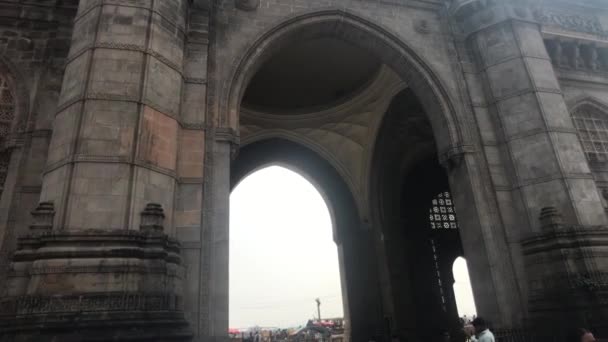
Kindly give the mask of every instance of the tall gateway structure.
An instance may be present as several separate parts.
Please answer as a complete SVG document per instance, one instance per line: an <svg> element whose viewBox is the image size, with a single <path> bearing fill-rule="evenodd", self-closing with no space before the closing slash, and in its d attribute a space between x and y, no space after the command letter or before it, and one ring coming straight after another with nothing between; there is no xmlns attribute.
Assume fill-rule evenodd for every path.
<svg viewBox="0 0 608 342"><path fill-rule="evenodd" d="M254 170L270 164L288 165L312 181L328 201L339 255L349 341L387 341L393 334L409 341L442 340L444 330L458 338L459 325L454 298L452 264L459 255L467 258L478 312L492 323L497 335L519 341L560 336L564 327L585 326L608 335L608 2L601 0L0 0L0 341L226 341L228 332L229 198L232 187Z"/></svg>

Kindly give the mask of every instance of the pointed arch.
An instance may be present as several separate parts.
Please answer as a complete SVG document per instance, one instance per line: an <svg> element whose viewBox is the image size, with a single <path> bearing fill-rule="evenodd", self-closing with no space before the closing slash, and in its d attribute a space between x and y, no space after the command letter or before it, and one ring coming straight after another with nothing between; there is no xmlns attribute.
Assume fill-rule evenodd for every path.
<svg viewBox="0 0 608 342"><path fill-rule="evenodd" d="M230 197L230 284L229 289L230 311L230 327L238 327L292 324L309 315L306 298L322 297L323 303L323 317L327 319L328 313L333 312L332 317L340 317L344 308L341 296L339 261L337 247L331 236L331 216L326 198L320 193L318 184L314 184L301 170L284 163L262 165L244 178L234 189ZM270 288L291 289L296 290L268 292ZM266 298L265 304L260 307L260 298Z"/></svg>
<svg viewBox="0 0 608 342"><path fill-rule="evenodd" d="M270 139L281 139L292 142L310 150L326 161L340 176L352 194L357 208L357 212L361 214L363 211L363 197L358 193L355 185L350 177L348 177L348 172L340 161L331 152L326 150L322 145L314 143L314 142L304 136L295 133L287 129L276 128L278 129L265 129L250 135L241 141L241 147L244 147L250 144ZM315 181L308 179L313 183Z"/></svg>
<svg viewBox="0 0 608 342"><path fill-rule="evenodd" d="M267 137L266 139L254 141L242 147L239 152L238 156L231 166L231 189L235 188L241 180L258 170L270 165L278 165L293 170L304 177L314 185L327 203L332 219L334 239L338 244L347 230L358 228L359 224L359 218L358 209L353 195L350 189L333 165L322 157L316 152L303 145L283 137Z"/></svg>
<svg viewBox="0 0 608 342"><path fill-rule="evenodd" d="M238 123L241 99L249 82L262 65L276 52L291 42L325 36L329 36L344 40L373 54L382 62L392 68L409 86L420 99L431 122L436 140L438 153L442 155L454 150L470 145L466 125L460 123L448 92L437 75L414 50L388 29L364 19L341 8L314 12L295 16L284 20L268 31L241 53L242 57L232 66L227 83L223 89L223 97L220 102L221 107L220 126L238 129Z"/></svg>
<svg viewBox="0 0 608 342"><path fill-rule="evenodd" d="M275 137L251 143L241 148L237 157L231 167L231 189L248 175L261 167L269 165L278 165L295 170L311 182L317 189L324 199L330 212L334 240L338 247L343 302L345 319L349 322L349 330L352 336L364 336L371 331L376 331L380 323L379 319L381 311L378 302L380 294L377 282L376 265L370 258L372 243L369 230L362 226L353 195L341 176L329 163L315 152L293 141Z"/></svg>

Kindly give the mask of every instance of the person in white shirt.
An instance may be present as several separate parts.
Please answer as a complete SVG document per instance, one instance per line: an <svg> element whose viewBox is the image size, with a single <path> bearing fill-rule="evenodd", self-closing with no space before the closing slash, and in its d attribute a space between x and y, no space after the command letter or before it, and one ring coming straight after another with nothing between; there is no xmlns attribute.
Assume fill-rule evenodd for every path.
<svg viewBox="0 0 608 342"><path fill-rule="evenodd" d="M474 342L496 342L493 333L489 329L484 319L480 317L476 317L471 324L473 328L471 332L473 334L470 339Z"/></svg>

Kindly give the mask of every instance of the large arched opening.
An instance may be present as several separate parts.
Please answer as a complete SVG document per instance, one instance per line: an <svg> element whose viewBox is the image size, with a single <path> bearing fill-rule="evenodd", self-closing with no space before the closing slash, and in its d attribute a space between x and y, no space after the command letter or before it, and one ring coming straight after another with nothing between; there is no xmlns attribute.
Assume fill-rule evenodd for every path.
<svg viewBox="0 0 608 342"><path fill-rule="evenodd" d="M233 183L258 166L286 158L306 169L315 164L309 173L326 195L328 205L334 216L334 237L339 249L345 315L350 327L352 340L384 340L395 334L421 337L454 327L454 317L447 314L433 320L441 305L427 311L416 301L435 296L426 290L430 276L413 282L408 279L413 271L411 263L417 253L429 253L428 249L416 251L422 225L429 229L428 212L433 197L449 191L458 210L460 227L453 248L468 258L477 305L486 317L505 326L511 325L519 313L508 311L517 306L501 304L513 301L512 293L519 295L508 256L487 251L507 250L505 240L490 237L499 219L495 214L494 202L488 200L489 177L483 173L483 159L473 151L470 136L441 81L410 47L387 30L342 10L329 10L288 19L264 35L250 46L231 70L231 77L219 91L218 103L221 115L217 121L224 133L232 129L245 141L254 143L241 147L231 169ZM308 134L314 129L328 129L327 114L342 107L369 85L378 71L374 65L391 70L403 83L405 90L367 126L368 131L364 134L335 125L330 128L359 145L362 149L327 149L325 136ZM352 63L334 63L319 69L312 56L342 45L341 51L332 54ZM404 228L402 210L419 229L401 229L401 237L395 238L396 227ZM345 164L341 154L365 153L358 163ZM333 82L322 77L328 73L348 77L347 83ZM291 72L295 66L301 66L300 74ZM411 191L422 186L424 191ZM271 139L274 135L287 139ZM340 146L338 138L332 144Z"/></svg>
<svg viewBox="0 0 608 342"><path fill-rule="evenodd" d="M338 255L336 245L333 239L331 215L326 202L319 190L298 171L289 165L271 164L255 171L238 183L231 193L230 202L230 326L233 332L250 333L258 327L279 334L285 334L287 329L303 326L309 320L343 318L343 312ZM337 325L334 330L337 335L342 330ZM315 304L315 299L319 299L319 308Z"/></svg>
<svg viewBox="0 0 608 342"><path fill-rule="evenodd" d="M447 331L452 337L462 339L462 329L453 286L454 282L453 263L455 259L465 255L460 231L467 228L459 222L455 200L450 187L447 171L437 159L431 125L421 104L410 89L405 89L394 97L383 120L375 146L374 159L372 165L370 201L374 224L381 227L385 242L382 247L385 264L386 291L390 299L387 303L392 333L404 339L440 340Z"/></svg>
<svg viewBox="0 0 608 342"><path fill-rule="evenodd" d="M350 190L342 178L330 164L315 152L297 143L282 138L273 138L252 143L241 148L238 156L232 164L231 171L231 188L233 188L249 175L268 165L282 165L298 172L313 184L325 200L331 216L333 238L337 246L340 271L340 276L344 318L349 334L363 335L365 331L373 331L376 323L369 317L379 317L380 311L378 300L380 294L370 290L369 282L374 282L377 278L373 263L368 260L359 260L352 258L352 240L343 241L341 237L351 237L359 227L358 211ZM364 241L359 243L367 244L367 248L361 252L362 256L373 247L372 241ZM371 304L376 313L369 311Z"/></svg>

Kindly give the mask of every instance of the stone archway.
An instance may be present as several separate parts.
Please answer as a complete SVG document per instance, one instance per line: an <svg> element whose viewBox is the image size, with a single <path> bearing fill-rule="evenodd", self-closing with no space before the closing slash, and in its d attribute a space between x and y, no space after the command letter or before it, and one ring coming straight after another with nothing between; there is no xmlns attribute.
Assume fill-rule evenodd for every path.
<svg viewBox="0 0 608 342"><path fill-rule="evenodd" d="M269 138L242 147L231 168L231 188L235 187L241 180L262 167L272 164L278 164L297 171L314 185L327 203L332 219L333 236L338 248L345 318L350 335L371 337L381 333L382 315L380 305L380 293L377 284L377 275L372 251L373 247L372 239L355 239L354 236L364 234L361 230L358 210L349 188L337 171L325 160L313 151L297 143L280 138Z"/></svg>
<svg viewBox="0 0 608 342"><path fill-rule="evenodd" d="M447 91L433 71L409 46L388 30L342 9L333 9L301 15L282 21L252 44L247 50L242 52L242 57L231 69L229 78L221 89L219 126L232 128L238 130L238 123L241 100L250 81L265 61L291 42L326 36L331 36L345 41L371 53L392 69L412 88L423 104L433 126L440 154L468 145L466 127L460 123Z"/></svg>
<svg viewBox="0 0 608 342"><path fill-rule="evenodd" d="M238 134L241 100L250 81L265 61L290 42L325 36L330 36L344 40L373 54L404 80L420 103L430 124L436 153L440 162L446 167L449 181L462 220L468 228L462 235L466 254L471 263L471 272L480 312L501 326L512 327L524 311L508 246L503 233L496 203L492 196L489 176L485 172L485 160L474 148L466 121L459 118L459 111L453 104L449 94L429 66L424 63L409 46L387 30L343 10L329 10L294 17L279 24L252 44L232 68L229 77L217 90L215 138L208 139L206 163L220 169L207 176L208 187L204 207L212 213L206 216L204 225L227 231L229 180L224 172L228 167L231 148L234 155ZM208 303L204 303L208 310L219 307L210 318L208 329L209 336L217 336L227 329L227 302L222 283L226 283L227 251L221 251L222 256L203 258L212 264L210 275L203 283L207 283ZM377 227L369 218L360 216L354 225L361 229L349 231L349 243L352 248L372 248L374 255L368 261L375 263L372 267L381 268L385 260L377 261L382 253L376 251L376 245L383 239L381 227ZM353 335L355 339L367 339L386 334L386 303L391 296L385 292L377 300L365 299L365 306L376 308L380 306L381 313L361 335ZM379 276L375 285L387 281ZM214 266L219 273L219 279L214 273Z"/></svg>

